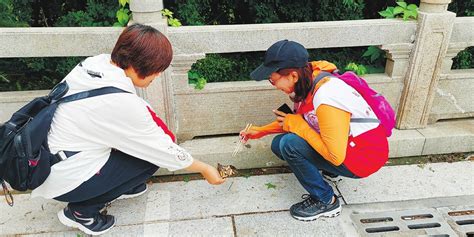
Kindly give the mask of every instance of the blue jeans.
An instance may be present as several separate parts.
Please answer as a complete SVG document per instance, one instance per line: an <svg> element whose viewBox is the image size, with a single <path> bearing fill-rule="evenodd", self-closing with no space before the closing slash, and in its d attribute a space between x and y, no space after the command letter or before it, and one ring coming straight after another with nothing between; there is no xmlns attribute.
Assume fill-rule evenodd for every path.
<svg viewBox="0 0 474 237"><path fill-rule="evenodd" d="M325 203L330 202L334 193L332 188L323 178L319 171L322 170L339 175L352 178L358 178L342 164L340 166L336 166L327 161L308 144L304 139L293 133L287 133L285 134L280 134L273 139L271 146L272 151L281 159L286 161L298 180L305 189L312 197Z"/></svg>

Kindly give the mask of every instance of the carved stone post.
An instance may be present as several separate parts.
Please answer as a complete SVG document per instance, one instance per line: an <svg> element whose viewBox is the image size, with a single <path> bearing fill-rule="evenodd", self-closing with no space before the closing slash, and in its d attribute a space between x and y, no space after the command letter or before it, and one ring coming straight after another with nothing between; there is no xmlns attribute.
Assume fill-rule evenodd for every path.
<svg viewBox="0 0 474 237"><path fill-rule="evenodd" d="M205 54L193 54L189 55L175 55L171 63L172 69L170 74L173 79L173 82L171 88L174 93L178 91L186 91L190 87L188 81L188 73L192 66L196 61L205 57ZM183 135L179 132L179 125L178 120L176 116L178 112L176 106L172 106L170 115L172 116L168 125L175 131L179 141L181 141L190 139L191 137Z"/></svg>
<svg viewBox="0 0 474 237"><path fill-rule="evenodd" d="M172 96L169 89L170 85L170 74L166 71L162 73L160 77L155 80L148 88L137 88L137 94L148 102L154 109L158 116L165 120L165 123L170 123L169 116L170 113L169 109L172 102ZM132 12L132 19L129 24L137 23L149 25L157 29L164 34L167 35L167 23L166 18L163 17L160 12L163 8L162 0L130 0L130 8Z"/></svg>
<svg viewBox="0 0 474 237"><path fill-rule="evenodd" d="M400 102L398 109L397 123L397 127L401 129L413 129L426 127L431 109L436 89L450 39L456 14L446 11L447 7L451 0L421 0L418 19L418 28L414 48L410 56L409 67L405 80Z"/></svg>

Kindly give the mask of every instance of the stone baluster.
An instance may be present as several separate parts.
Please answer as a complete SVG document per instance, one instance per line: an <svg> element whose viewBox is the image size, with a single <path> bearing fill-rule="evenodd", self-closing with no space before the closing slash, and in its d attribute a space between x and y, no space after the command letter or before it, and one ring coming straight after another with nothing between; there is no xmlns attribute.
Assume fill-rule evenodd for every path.
<svg viewBox="0 0 474 237"><path fill-rule="evenodd" d="M172 84L170 88L174 94L179 91L185 91L191 87L188 82L188 73L192 66L196 61L205 57L205 54L192 54L188 55L174 55L173 60L171 63L171 67L172 69L170 75L173 79ZM170 116L168 125L175 131L178 136L178 140L188 140L188 137L183 137L179 132L179 127L178 120L176 117L176 109L177 109L174 105L169 108L170 113L169 116Z"/></svg>
<svg viewBox="0 0 474 237"><path fill-rule="evenodd" d="M419 11L417 33L414 47L410 55L409 66L404 82L404 87L402 92L397 115L397 127L401 129L407 129L424 128L427 124L439 78L449 43L455 19L455 14L446 10L451 0L421 0Z"/></svg>
<svg viewBox="0 0 474 237"><path fill-rule="evenodd" d="M387 58L386 62L385 71L392 79L399 80L405 77L406 73L408 69L409 58L411 50L412 50L413 44L392 44L388 45L384 45L380 48L386 52L386 56Z"/></svg>
<svg viewBox="0 0 474 237"><path fill-rule="evenodd" d="M465 49L470 46L469 43L451 43L448 48L447 51L445 59L443 63L441 74L445 74L450 72L453 62L453 58L456 57L459 52Z"/></svg>

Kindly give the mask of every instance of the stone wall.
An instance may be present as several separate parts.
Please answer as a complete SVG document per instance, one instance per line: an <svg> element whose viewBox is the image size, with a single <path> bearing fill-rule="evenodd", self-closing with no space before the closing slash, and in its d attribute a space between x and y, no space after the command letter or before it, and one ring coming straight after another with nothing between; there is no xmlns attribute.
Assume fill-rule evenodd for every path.
<svg viewBox="0 0 474 237"><path fill-rule="evenodd" d="M219 53L265 51L274 41L286 38L300 42L308 48L331 48L375 45L386 51L387 59L385 73L365 76L370 85L385 95L398 112L398 128L405 129L422 128L441 119L474 117L474 70L451 70L452 59L460 51L474 44L474 17L456 18L454 14L446 11L449 0L422 0L419 21L407 21L388 19L322 22L211 26L187 26L175 28L167 28L165 20L157 13L162 6L160 1L130 1L135 21L152 25L168 35L173 45L175 54L171 67L158 82L145 90L139 90L139 94L149 101L177 134L181 142L197 136L235 134L248 122L263 124L274 118L270 111L284 102L290 103L285 95L275 90L266 82L234 82L210 83L202 90L195 90L187 83L187 73L193 63L204 57L206 53ZM0 28L0 57L38 57L87 56L110 52L122 29L116 27L66 28ZM0 92L0 121L6 121L15 110L36 96L43 95L48 91L31 91L27 92Z"/></svg>

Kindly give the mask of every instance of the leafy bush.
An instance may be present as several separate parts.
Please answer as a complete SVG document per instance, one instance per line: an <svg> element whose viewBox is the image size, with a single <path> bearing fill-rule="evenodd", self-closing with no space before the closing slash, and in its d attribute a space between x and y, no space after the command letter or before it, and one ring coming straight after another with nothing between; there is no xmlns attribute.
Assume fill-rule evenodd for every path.
<svg viewBox="0 0 474 237"><path fill-rule="evenodd" d="M242 24L288 22L321 21L348 20L370 18L380 18L378 12L396 4L396 0L371 1L367 0L323 0L319 1L301 0L164 0L164 6L174 12L173 17L179 20L185 25ZM0 0L0 27L36 26L112 26L117 20L117 10L128 7L127 0ZM47 89L63 78L81 58L29 58L27 59L0 59L0 91L17 90ZM263 61L263 52L250 53L212 54L194 64L191 71L190 81L200 87L204 85L203 77L209 82L224 81L249 80L249 73ZM327 60L333 62L342 70L351 62L355 62L359 65L363 65L369 73L383 72L385 61L382 53L374 48L359 47L355 48L322 49L310 50L310 60ZM449 6L449 10L455 12L460 16L474 16L474 1L454 0ZM474 46L458 54L454 61L453 68L474 68ZM419 5L420 0L405 0L406 4L414 4Z"/></svg>
<svg viewBox="0 0 474 237"><path fill-rule="evenodd" d="M24 13L15 9L14 6L13 0L1 0L0 3L0 27L24 27L28 26L28 24L23 17L20 16L29 14L31 13L27 12Z"/></svg>
<svg viewBox="0 0 474 237"><path fill-rule="evenodd" d="M454 58L453 59L453 64L452 69L465 69L474 68L474 47L470 47L458 53L458 55Z"/></svg>
<svg viewBox="0 0 474 237"><path fill-rule="evenodd" d="M85 6L81 8L74 11L69 12L62 16L60 16L54 24L54 26L82 27L101 26L112 26L116 20L116 13L119 6L117 0L87 0Z"/></svg>
<svg viewBox="0 0 474 237"><path fill-rule="evenodd" d="M33 90L50 89L64 78L74 66L84 59L83 57L71 57L67 58L32 58L10 59L0 59L0 66L1 70L6 76L4 74L6 80L0 80L0 91L10 91Z"/></svg>
<svg viewBox="0 0 474 237"><path fill-rule="evenodd" d="M399 17L403 18L403 20L413 19L417 19L418 13L418 9L417 5L413 4L408 4L402 0L395 3L399 6L391 7L393 6L387 7L388 8L383 11L378 12L382 17L389 18L394 18Z"/></svg>

